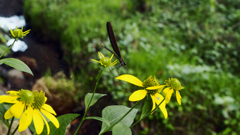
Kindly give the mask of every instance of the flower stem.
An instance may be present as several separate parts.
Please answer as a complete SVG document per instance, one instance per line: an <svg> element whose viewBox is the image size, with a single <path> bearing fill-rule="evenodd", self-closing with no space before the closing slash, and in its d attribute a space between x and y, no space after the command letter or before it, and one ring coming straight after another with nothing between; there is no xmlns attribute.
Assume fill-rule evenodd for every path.
<svg viewBox="0 0 240 135"><path fill-rule="evenodd" d="M135 106L131 106L133 107L125 114L116 122L106 129L100 134L98 135L101 135L110 129L115 125L118 123L132 111L140 101L138 101L138 102L133 105Z"/></svg>
<svg viewBox="0 0 240 135"><path fill-rule="evenodd" d="M145 115L144 117L140 119L129 127L131 128L137 124L142 120L148 116L150 115ZM165 99L165 97L155 108L154 110L149 113L150 114L158 109L158 107L162 104Z"/></svg>
<svg viewBox="0 0 240 135"><path fill-rule="evenodd" d="M88 110L94 96L96 89L98 85L98 83L102 74L103 70L104 69L100 70L99 74L98 72L97 80L93 93L91 98L86 108L85 112L81 121L77 129L74 134L75 135L76 135L82 124L85 119L86 114Z"/></svg>
<svg viewBox="0 0 240 135"><path fill-rule="evenodd" d="M14 120L14 116L11 120L10 126L9 126L8 130L7 135L10 135L10 131Z"/></svg>
<svg viewBox="0 0 240 135"><path fill-rule="evenodd" d="M18 125L13 132L12 135L14 135L18 128L20 126Z"/></svg>
<svg viewBox="0 0 240 135"><path fill-rule="evenodd" d="M5 53L6 54L12 47L16 41L16 39L15 39L11 46L0 56L1 59L2 55L3 57Z"/></svg>

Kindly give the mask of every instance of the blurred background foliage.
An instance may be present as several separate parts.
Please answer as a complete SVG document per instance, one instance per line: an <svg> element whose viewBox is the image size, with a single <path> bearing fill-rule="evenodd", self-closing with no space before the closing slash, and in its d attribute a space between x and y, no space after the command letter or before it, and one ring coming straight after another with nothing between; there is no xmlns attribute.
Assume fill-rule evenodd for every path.
<svg viewBox="0 0 240 135"><path fill-rule="evenodd" d="M126 63L128 70L122 67L118 70L114 69L104 73L99 87L99 91L111 94L115 103L131 105L127 100L129 95L135 90L140 89L124 82L117 81L113 78L124 73L129 73L143 80L151 75L155 75L159 80L161 84L169 77L177 77L185 88L181 90L182 100L182 106L178 105L174 96L167 106L169 114L169 118L165 120L160 112L155 113L142 122L140 126L134 128L135 134L197 134L235 134L240 133L240 104L240 80L239 76L240 30L240 1L232 0L180 0L117 0L111 1L96 0L24 0L24 11L25 17L37 39L43 42L48 42L59 43L64 55L64 58L70 66L71 71L74 77L74 82L81 94L75 96L82 100L86 93L92 92L98 70L98 65L90 61L91 58L98 59L97 54L98 50L102 52L110 58L110 53L102 48L100 44L103 42L106 46L110 47L106 29L106 22L111 21L122 56Z"/></svg>

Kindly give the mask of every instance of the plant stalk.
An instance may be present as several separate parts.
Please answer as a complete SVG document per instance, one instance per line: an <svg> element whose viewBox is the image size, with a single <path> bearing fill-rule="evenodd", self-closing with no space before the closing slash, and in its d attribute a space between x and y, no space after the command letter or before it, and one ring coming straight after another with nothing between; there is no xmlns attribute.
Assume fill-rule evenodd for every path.
<svg viewBox="0 0 240 135"><path fill-rule="evenodd" d="M0 56L1 59L2 55L3 57L5 53L6 54L12 47L16 41L16 39L15 39L11 46Z"/></svg>
<svg viewBox="0 0 240 135"><path fill-rule="evenodd" d="M7 135L10 135L10 131L14 120L14 116L11 120L10 126L9 126L8 130Z"/></svg>
<svg viewBox="0 0 240 135"><path fill-rule="evenodd" d="M140 119L136 122L129 127L131 128L137 124L142 120L148 116L150 115L147 115L145 116L144 117ZM155 108L154 110L149 113L150 114L158 109L158 107L162 104L165 99L165 97Z"/></svg>
<svg viewBox="0 0 240 135"><path fill-rule="evenodd" d="M85 112L81 121L77 129L74 134L75 135L76 135L82 124L85 119L85 117L90 105L95 93L96 89L98 85L98 83L102 74L103 70L104 69L100 70L100 72L98 74L97 80L93 93L89 103L88 102L88 106L86 108Z"/></svg>

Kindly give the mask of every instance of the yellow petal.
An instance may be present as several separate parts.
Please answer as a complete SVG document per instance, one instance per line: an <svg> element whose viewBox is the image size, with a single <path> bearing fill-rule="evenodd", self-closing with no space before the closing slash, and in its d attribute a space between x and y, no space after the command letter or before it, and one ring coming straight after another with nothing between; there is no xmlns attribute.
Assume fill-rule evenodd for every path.
<svg viewBox="0 0 240 135"><path fill-rule="evenodd" d="M13 116L10 111L10 108L9 111L8 109L4 115L4 119L9 119L13 117Z"/></svg>
<svg viewBox="0 0 240 135"><path fill-rule="evenodd" d="M161 86L156 86L148 87L145 89L150 90L162 89L166 86L164 85L159 85Z"/></svg>
<svg viewBox="0 0 240 135"><path fill-rule="evenodd" d="M9 109L11 113L15 118L19 119L21 116L23 112L24 108L25 105L21 102L19 102L15 103L12 107L11 105L11 108Z"/></svg>
<svg viewBox="0 0 240 135"><path fill-rule="evenodd" d="M41 108L41 112L54 124L56 128L59 128L59 123L56 117L50 113L42 109Z"/></svg>
<svg viewBox="0 0 240 135"><path fill-rule="evenodd" d="M7 91L6 93L8 94L9 92L9 95L14 96L18 96L19 92L20 91Z"/></svg>
<svg viewBox="0 0 240 135"><path fill-rule="evenodd" d="M156 107L155 103L156 105L155 100L156 97L151 95L150 93L150 95L152 99L153 107L152 105L152 110L150 111L153 111L155 108ZM152 113L153 113L154 112L152 112Z"/></svg>
<svg viewBox="0 0 240 135"><path fill-rule="evenodd" d="M47 135L49 135L50 131L49 125L45 118L43 118L45 117L41 115L41 116L43 120L46 125L47 129Z"/></svg>
<svg viewBox="0 0 240 135"><path fill-rule="evenodd" d="M11 34L14 38L15 36L13 32L11 28L10 30Z"/></svg>
<svg viewBox="0 0 240 135"><path fill-rule="evenodd" d="M146 90L138 90L136 91L130 95L129 100L130 101L137 101L141 100L146 96L147 92Z"/></svg>
<svg viewBox="0 0 240 135"><path fill-rule="evenodd" d="M23 31L24 36L28 34L29 33L31 29L28 30L24 32Z"/></svg>
<svg viewBox="0 0 240 135"><path fill-rule="evenodd" d="M126 74L116 77L116 79L122 80L133 84L138 86L143 87L143 85L142 81L137 78L134 76Z"/></svg>
<svg viewBox="0 0 240 135"><path fill-rule="evenodd" d="M100 59L104 58L104 55L100 52L98 52L98 54Z"/></svg>
<svg viewBox="0 0 240 135"><path fill-rule="evenodd" d="M163 94L165 97L170 89L170 87L168 87L163 90Z"/></svg>
<svg viewBox="0 0 240 135"><path fill-rule="evenodd" d="M56 113L50 105L46 104L45 103L42 107L43 109L55 115L56 115Z"/></svg>
<svg viewBox="0 0 240 135"><path fill-rule="evenodd" d="M33 112L33 121L35 129L37 134L40 134L43 130L44 125L41 114L39 111L40 110L34 109Z"/></svg>
<svg viewBox="0 0 240 135"><path fill-rule="evenodd" d="M100 63L99 61L92 59L91 60L95 62Z"/></svg>
<svg viewBox="0 0 240 135"><path fill-rule="evenodd" d="M165 118L168 118L168 114L166 108L166 101L164 100L165 101L161 101L165 98L163 96L157 93L155 94L156 98L156 104L159 105L160 103L160 106L159 107Z"/></svg>
<svg viewBox="0 0 240 135"><path fill-rule="evenodd" d="M30 107L28 107L26 111L25 110L20 120L18 130L20 132L24 131L31 123L33 118L33 109Z"/></svg>
<svg viewBox="0 0 240 135"><path fill-rule="evenodd" d="M112 66L113 66L117 64L117 60L116 60L109 65Z"/></svg>
<svg viewBox="0 0 240 135"><path fill-rule="evenodd" d="M173 89L169 89L166 94L165 97L166 104L167 102L168 104L171 98L172 94L174 91Z"/></svg>
<svg viewBox="0 0 240 135"><path fill-rule="evenodd" d="M113 53L110 59L111 60L113 58L114 54Z"/></svg>
<svg viewBox="0 0 240 135"><path fill-rule="evenodd" d="M177 101L179 104L180 106L181 104L181 98L182 98L179 91L176 91L176 97Z"/></svg>
<svg viewBox="0 0 240 135"><path fill-rule="evenodd" d="M4 102L7 103L13 103L20 102L16 99L19 97L15 96L4 95L0 96L0 104Z"/></svg>

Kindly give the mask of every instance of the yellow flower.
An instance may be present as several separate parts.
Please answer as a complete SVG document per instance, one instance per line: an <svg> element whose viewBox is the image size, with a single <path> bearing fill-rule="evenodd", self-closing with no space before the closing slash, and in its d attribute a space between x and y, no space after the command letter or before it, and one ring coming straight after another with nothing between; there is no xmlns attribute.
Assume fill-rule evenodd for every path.
<svg viewBox="0 0 240 135"><path fill-rule="evenodd" d="M21 118L19 123L19 127L18 129L20 132L25 130L31 123L33 121L36 132L38 134L42 133L44 127L44 123L46 124L47 130L47 135L50 133L50 129L48 123L45 118L46 117L54 124L56 128L59 128L59 123L57 119L54 115L56 115L55 111L53 109L50 105L46 104L45 103L47 99L45 96L45 94L43 91L39 92L34 91L33 93L34 95L34 100L33 104L26 109Z"/></svg>
<svg viewBox="0 0 240 135"><path fill-rule="evenodd" d="M166 103L163 96L159 94L164 87L164 85L160 85L159 81L154 77L151 76L148 78L143 82L134 76L126 74L124 75L122 75L115 78L121 80L122 80L130 83L143 88L143 89L138 90L131 94L129 98L129 101L137 101L141 100L145 98L147 94L149 94L152 100L153 105L152 108L152 112L155 108L157 103L158 106L161 102L161 104L159 107L163 114L166 119L168 116L168 114L166 108L165 109Z"/></svg>
<svg viewBox="0 0 240 135"><path fill-rule="evenodd" d="M11 34L14 38L19 39L17 38L22 38L27 35L30 31L30 29L24 32L23 31L23 27L20 29L17 28L17 25L16 28L14 30L10 29Z"/></svg>
<svg viewBox="0 0 240 135"><path fill-rule="evenodd" d="M99 63L103 66L105 67L109 67L113 66L117 64L117 60L116 60L113 62L111 62L111 61L113 57L113 56L112 54L111 58L105 57L104 56L101 52L98 52L98 53L100 60L101 61L99 61L92 59L91 60L95 62Z"/></svg>
<svg viewBox="0 0 240 135"><path fill-rule="evenodd" d="M166 103L169 103L170 100L173 92L176 91L176 97L177 101L179 104L180 106L181 104L181 98L182 98L179 91L185 87L180 86L182 85L181 84L178 79L174 78L169 78L169 79L165 81L165 83L167 87L163 90L163 94L165 95Z"/></svg>
<svg viewBox="0 0 240 135"><path fill-rule="evenodd" d="M9 91L5 93L9 93L9 95L1 95L0 98L0 104L4 102L7 103L12 103L13 105L8 109L4 115L5 120L6 119L9 119L13 117L17 118L18 119L20 118L24 110L25 107L33 103L34 97L31 91L21 89L23 90L18 91L20 92L14 91Z"/></svg>
<svg viewBox="0 0 240 135"><path fill-rule="evenodd" d="M44 92L43 91L39 92L32 92L28 90L22 90L18 92L14 91L12 91L6 92L11 94L7 95L0 96L0 103L6 102L7 103L14 103L10 109L6 111L5 115L4 113L4 118L7 119L14 117L18 119L20 118L19 126L18 128L19 132L21 132L25 130L31 123L33 121L35 129L37 134L41 134L43 130L45 122L47 129L47 134L51 133L50 132L50 129L48 123L45 118L45 117L49 119L58 129L59 127L59 123L57 119L54 115L56 115L56 114L52 107L46 104L45 103L47 99Z"/></svg>

